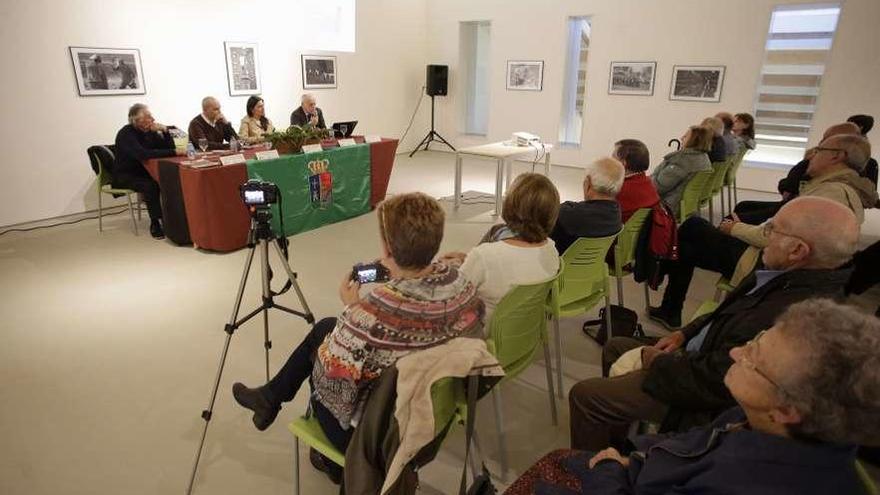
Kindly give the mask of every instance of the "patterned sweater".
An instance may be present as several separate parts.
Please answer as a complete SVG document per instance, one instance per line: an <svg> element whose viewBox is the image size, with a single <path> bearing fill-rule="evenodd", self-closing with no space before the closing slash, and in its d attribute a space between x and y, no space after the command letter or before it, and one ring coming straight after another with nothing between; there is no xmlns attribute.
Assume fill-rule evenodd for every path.
<svg viewBox="0 0 880 495"><path fill-rule="evenodd" d="M432 273L425 277L415 279L393 280L374 289L360 302L346 307L333 330L320 346L312 374L314 397L334 415L344 429L357 424L373 382L383 371L405 355L440 344L457 337L481 335L484 306L474 287L456 268L437 262Z"/></svg>

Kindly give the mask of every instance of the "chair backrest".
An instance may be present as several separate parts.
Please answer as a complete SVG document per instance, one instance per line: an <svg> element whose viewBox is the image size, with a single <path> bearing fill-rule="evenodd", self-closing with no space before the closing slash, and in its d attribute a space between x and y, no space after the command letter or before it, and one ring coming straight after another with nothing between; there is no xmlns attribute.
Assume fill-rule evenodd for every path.
<svg viewBox="0 0 880 495"><path fill-rule="evenodd" d="M731 185L735 182L735 178L739 167L743 163L745 155L748 153L749 149L744 147L735 155L734 155L733 159L725 177L724 184L727 185Z"/></svg>
<svg viewBox="0 0 880 495"><path fill-rule="evenodd" d="M711 182L711 191L710 195L718 193L722 188L727 175L727 173L735 157L734 155L724 161L713 165L714 172Z"/></svg>
<svg viewBox="0 0 880 495"><path fill-rule="evenodd" d="M530 365L535 354L541 349L546 338L547 314L546 309L550 294L557 277L555 274L552 278L536 284L515 286L503 297L497 306L489 324L489 336L486 343L506 373L505 379L512 378Z"/></svg>
<svg viewBox="0 0 880 495"><path fill-rule="evenodd" d="M652 208L641 208L634 213L626 222L617 238L614 249L615 273L619 273L622 268L633 261L637 242L640 233L645 223L653 211Z"/></svg>
<svg viewBox="0 0 880 495"><path fill-rule="evenodd" d="M466 397L464 391L464 381L467 378L459 378L447 377L439 380L432 385L431 393L433 408L435 431L435 436L439 435L450 422L457 419L466 404Z"/></svg>
<svg viewBox="0 0 880 495"><path fill-rule="evenodd" d="M91 164L93 170L98 177L98 186L100 187L112 182L112 171L115 160L115 156L112 145L93 145L88 148L87 151Z"/></svg>
<svg viewBox="0 0 880 495"><path fill-rule="evenodd" d="M605 259L608 251L620 232L611 236L596 238L579 238L562 254L562 266L558 281L558 293L556 298L559 308L569 303L580 300L586 296L604 290L609 273Z"/></svg>
<svg viewBox="0 0 880 495"><path fill-rule="evenodd" d="M689 216L698 210L707 184L713 178L714 169L699 171L689 180L684 189L682 194L679 215L679 223L681 223Z"/></svg>

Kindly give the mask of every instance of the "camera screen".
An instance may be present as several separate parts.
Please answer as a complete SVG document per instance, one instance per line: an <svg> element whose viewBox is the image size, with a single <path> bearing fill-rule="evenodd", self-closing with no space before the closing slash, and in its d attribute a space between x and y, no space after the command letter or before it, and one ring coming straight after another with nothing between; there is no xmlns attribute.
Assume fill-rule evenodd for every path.
<svg viewBox="0 0 880 495"><path fill-rule="evenodd" d="M360 283L367 283L375 281L377 277L377 268L369 268L363 269L358 271L358 276Z"/></svg>
<svg viewBox="0 0 880 495"><path fill-rule="evenodd" d="M246 204L260 204L264 202L264 194L262 190L244 190L245 199Z"/></svg>

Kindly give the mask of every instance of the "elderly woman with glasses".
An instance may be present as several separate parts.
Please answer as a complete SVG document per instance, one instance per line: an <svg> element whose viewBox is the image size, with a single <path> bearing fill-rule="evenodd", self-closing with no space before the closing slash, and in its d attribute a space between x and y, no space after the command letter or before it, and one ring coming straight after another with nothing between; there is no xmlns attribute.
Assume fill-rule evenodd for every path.
<svg viewBox="0 0 880 495"><path fill-rule="evenodd" d="M594 453L578 451L556 451L544 457L509 488L505 494L636 494L659 493L790 494L865 493L856 469L856 445L880 444L880 328L880 320L826 299L813 299L790 306L769 330L760 333L750 342L729 352L734 362L723 381L739 405L719 416L711 425L671 436L649 435L634 438L635 450L626 457L613 448Z"/></svg>

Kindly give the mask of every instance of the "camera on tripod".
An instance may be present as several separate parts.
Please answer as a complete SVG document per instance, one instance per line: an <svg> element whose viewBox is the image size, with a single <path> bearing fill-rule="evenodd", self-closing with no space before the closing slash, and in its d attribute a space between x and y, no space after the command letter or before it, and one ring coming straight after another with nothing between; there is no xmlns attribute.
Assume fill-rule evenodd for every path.
<svg viewBox="0 0 880 495"><path fill-rule="evenodd" d="M273 183L252 179L240 185L240 195L245 205L249 207L260 208L267 208L278 201L279 193L279 187Z"/></svg>

